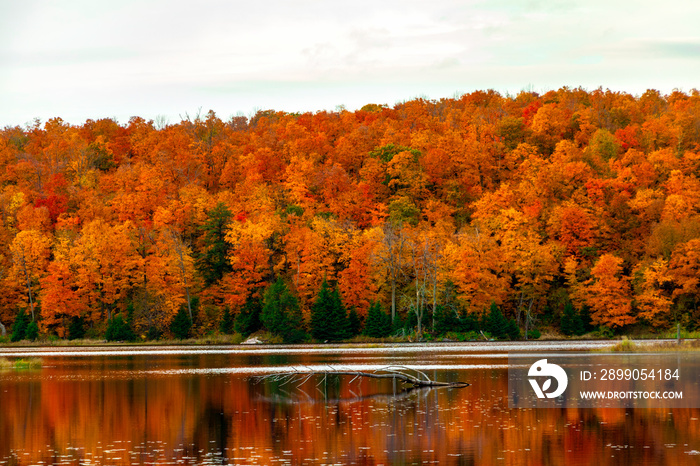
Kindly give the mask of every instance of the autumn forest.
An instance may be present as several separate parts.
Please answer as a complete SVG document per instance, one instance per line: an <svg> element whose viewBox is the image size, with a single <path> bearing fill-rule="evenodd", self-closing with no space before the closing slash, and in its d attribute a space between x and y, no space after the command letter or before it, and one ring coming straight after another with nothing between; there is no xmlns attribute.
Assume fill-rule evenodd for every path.
<svg viewBox="0 0 700 466"><path fill-rule="evenodd" d="M654 331L680 324L689 329L697 328L700 280L700 91L662 93L650 90L639 97L620 92L564 88L542 94L524 91L514 97L487 90L441 100L416 99L390 106L370 104L359 110L295 114L267 110L223 120L211 111L173 124L134 117L124 125L107 118L70 126L59 118L0 130L0 326L8 335L19 316L35 324L41 338L68 338L71 332L102 339L112 321L121 317L140 338L173 337L177 315L187 316L194 337L221 332L227 321L238 322L275 304L297 313L296 330L313 336L317 303L334 298L364 326L371 308L383 311L406 332L434 334L437 319L450 315L454 322L484 316L495 306L522 331L547 327L559 332L563 316L572 310L585 316L589 326L612 333L638 327ZM261 315L261 325L274 334L275 316Z"/></svg>

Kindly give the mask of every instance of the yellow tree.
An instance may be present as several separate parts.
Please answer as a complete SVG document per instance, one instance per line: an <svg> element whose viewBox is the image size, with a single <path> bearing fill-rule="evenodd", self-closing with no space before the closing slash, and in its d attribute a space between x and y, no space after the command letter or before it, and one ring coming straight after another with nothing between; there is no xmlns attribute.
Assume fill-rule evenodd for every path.
<svg viewBox="0 0 700 466"><path fill-rule="evenodd" d="M194 260L190 246L185 241L180 231L168 226L164 226L161 231L160 242L161 248L163 248L167 257L166 261L170 270L170 276L174 277L172 281L175 288L180 288L179 292L174 294L181 294L183 290L188 311L190 322L193 322L193 313L191 305L191 299L190 290L194 282Z"/></svg>
<svg viewBox="0 0 700 466"><path fill-rule="evenodd" d="M397 288L400 280L404 273L403 270L408 266L406 256L408 247L407 240L408 238L404 227L400 222L392 220L388 220L380 231L378 227L380 237L373 258L378 269L380 269L390 282L391 290L391 317L393 322L396 316Z"/></svg>
<svg viewBox="0 0 700 466"><path fill-rule="evenodd" d="M486 311L493 300L498 304L502 303L505 296L506 284L498 272L502 266L497 245L493 238L483 233L479 227L474 227L460 234L454 242L447 245L445 253L449 271L448 276L460 292L459 297L466 305L470 312L480 314Z"/></svg>
<svg viewBox="0 0 700 466"><path fill-rule="evenodd" d="M673 317L672 312L672 291L674 287L673 279L669 271L669 265L667 260L660 258L645 268L642 272L641 292L637 297L637 301L640 311L639 316L655 326L666 326L671 323Z"/></svg>
<svg viewBox="0 0 700 466"><path fill-rule="evenodd" d="M35 320L35 302L36 288L40 279L45 272L49 262L50 255L51 241L46 235L35 230L25 230L18 233L15 237L10 248L13 262L12 273L15 278L16 282L21 283L26 287L27 298L31 312L32 320Z"/></svg>
<svg viewBox="0 0 700 466"><path fill-rule="evenodd" d="M42 278L42 326L62 338L66 337L66 331L69 326L69 319L73 317L79 317L88 311L85 298L81 294L75 280L75 270L67 260L55 260L49 264L46 277Z"/></svg>
<svg viewBox="0 0 700 466"><path fill-rule="evenodd" d="M579 262L573 257L569 257L564 260L564 272L569 298L574 305L580 310L586 303L586 299L585 280L579 277L585 271L579 266Z"/></svg>
<svg viewBox="0 0 700 466"><path fill-rule="evenodd" d="M77 263L73 260L75 232L63 230L57 232L53 253L53 260L48 264L47 273L41 280L42 326L50 332L55 333L62 338L66 336L66 331L69 327L69 320L74 317L85 317L89 309L87 296L82 293L77 281Z"/></svg>
<svg viewBox="0 0 700 466"><path fill-rule="evenodd" d="M621 327L635 322L637 317L632 315L632 308L631 289L628 278L622 275L622 259L610 254L605 254L600 257L591 270L592 278L587 282L586 287L587 296L586 301L592 310L591 317L593 324L611 327Z"/></svg>
<svg viewBox="0 0 700 466"><path fill-rule="evenodd" d="M130 297L134 306L134 328L141 331L147 331L154 328L161 331L165 330L167 323L171 321L184 299L183 289L179 283L180 272L175 267L171 267L172 260L170 256L169 247L161 240L159 232L146 225L135 227L128 223L128 232L135 255L135 268L132 275L132 289Z"/></svg>
<svg viewBox="0 0 700 466"><path fill-rule="evenodd" d="M673 251L669 265L669 273L673 281L677 287L672 294L673 301L682 309L696 308L700 294L700 239L693 239L685 243L678 245Z"/></svg>
<svg viewBox="0 0 700 466"><path fill-rule="evenodd" d="M101 220L97 219L84 225L80 235L77 239L72 257L76 270L76 283L79 289L78 293L84 294L89 303L92 313L91 320L96 321L99 316L108 319L112 319L112 313L119 301L125 298L136 283L139 271L143 266L141 258L137 255L132 243L130 235L130 226L129 222L112 226Z"/></svg>
<svg viewBox="0 0 700 466"><path fill-rule="evenodd" d="M371 253L375 245L373 241L367 237L370 235L362 235L353 245L349 253L349 259L345 268L338 273L338 289L341 295L344 305L349 309L354 306L359 315L366 316L371 302L376 294L376 287L371 276Z"/></svg>
<svg viewBox="0 0 700 466"><path fill-rule="evenodd" d="M223 278L224 302L235 308L242 306L250 295L255 294L260 287L264 286L266 277L270 274L272 255L272 247L274 238L280 231L282 226L277 215L262 215L258 212L250 218L243 218L232 222L226 234L225 240L231 246L228 258L232 270Z"/></svg>

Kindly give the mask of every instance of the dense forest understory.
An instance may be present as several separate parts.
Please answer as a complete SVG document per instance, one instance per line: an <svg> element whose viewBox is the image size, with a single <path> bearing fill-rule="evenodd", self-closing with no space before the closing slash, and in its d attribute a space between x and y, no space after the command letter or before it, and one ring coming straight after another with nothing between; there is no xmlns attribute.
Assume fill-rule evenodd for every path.
<svg viewBox="0 0 700 466"><path fill-rule="evenodd" d="M597 327L613 333L633 328L662 329L680 324L692 331L698 324L700 258L700 91L661 93L650 90L639 96L609 91L565 88L543 94L524 92L512 97L486 90L439 101L419 99L389 106L370 104L360 110L296 114L270 111L222 120L212 112L169 125L134 117L125 125L106 118L74 127L57 118L23 127L5 127L0 133L0 329L15 339L43 337L121 339L202 336L218 332L249 334L261 328L285 341L337 341L361 332L375 337L395 333L437 334L486 330L494 336L514 337L544 326L572 335Z"/></svg>

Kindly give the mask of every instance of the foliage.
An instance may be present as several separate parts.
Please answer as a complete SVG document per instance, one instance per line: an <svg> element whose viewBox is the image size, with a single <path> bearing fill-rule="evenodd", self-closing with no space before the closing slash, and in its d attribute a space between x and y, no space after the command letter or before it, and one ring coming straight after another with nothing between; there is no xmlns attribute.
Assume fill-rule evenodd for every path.
<svg viewBox="0 0 700 466"><path fill-rule="evenodd" d="M561 317L561 324L560 329L563 334L569 336L578 336L583 335L586 331L581 314L576 310L571 302L567 302Z"/></svg>
<svg viewBox="0 0 700 466"><path fill-rule="evenodd" d="M364 335L375 338L384 338L389 336L392 332L391 317L383 311L380 303L375 301L370 306L363 331Z"/></svg>
<svg viewBox="0 0 700 466"><path fill-rule="evenodd" d="M493 337L499 339L505 339L513 331L512 327L495 302L492 302L484 323L484 330Z"/></svg>
<svg viewBox="0 0 700 466"><path fill-rule="evenodd" d="M203 233L202 244L203 242L203 249L198 262L199 268L206 283L210 285L222 279L225 273L231 271L231 266L227 258L229 251L229 245L226 241L226 234L229 222L231 221L232 213L224 203L219 202L214 208L207 213L207 220L200 228Z"/></svg>
<svg viewBox="0 0 700 466"><path fill-rule="evenodd" d="M82 339L85 335L86 332L85 327L85 323L83 317L78 316L71 319L68 331L68 339L71 340Z"/></svg>
<svg viewBox="0 0 700 466"><path fill-rule="evenodd" d="M311 311L311 333L314 338L322 342L331 342L338 341L351 337L346 311L336 288L331 289L324 278Z"/></svg>
<svg viewBox="0 0 700 466"><path fill-rule="evenodd" d="M38 338L39 334L39 330L38 325L36 320L34 320L27 325L25 337L27 340L34 341Z"/></svg>
<svg viewBox="0 0 700 466"><path fill-rule="evenodd" d="M187 310L185 306L181 306L178 311L171 323L170 328L171 331L176 338L181 340L189 337L192 327L192 323L189 318Z"/></svg>
<svg viewBox="0 0 700 466"><path fill-rule="evenodd" d="M297 343L305 340L305 333L302 327L302 316L298 301L280 277L275 282L268 287L264 294L263 305L261 313L261 322L264 328L274 335L282 337L284 343Z"/></svg>
<svg viewBox="0 0 700 466"><path fill-rule="evenodd" d="M520 338L520 330L515 320L513 319L508 319L506 326L506 336L511 340L516 340Z"/></svg>
<svg viewBox="0 0 700 466"><path fill-rule="evenodd" d="M11 338L11 341L14 342L20 341L26 338L27 329L29 322L29 318L26 313L24 308L20 308L12 328L13 330Z"/></svg>
<svg viewBox="0 0 700 466"><path fill-rule="evenodd" d="M611 328L602 326L598 327L593 333L594 338L608 339L612 339L613 338L615 334L613 330Z"/></svg>
<svg viewBox="0 0 700 466"><path fill-rule="evenodd" d="M163 335L163 332L158 328L154 326L153 326L148 329L148 330L146 334L146 340L152 341L161 339Z"/></svg>
<svg viewBox="0 0 700 466"><path fill-rule="evenodd" d="M443 335L452 332L465 333L478 331L479 327L478 319L473 314L459 315L457 310L446 306L438 306L435 315L435 333L438 335Z"/></svg>
<svg viewBox="0 0 700 466"><path fill-rule="evenodd" d="M469 331L467 332L448 332L444 334L444 339L451 341L478 341L484 339L480 332L474 331Z"/></svg>
<svg viewBox="0 0 700 466"><path fill-rule="evenodd" d="M136 335L127 321L123 319L121 314L116 314L108 323L105 338L108 341L119 341L128 342L136 340Z"/></svg>
<svg viewBox="0 0 700 466"><path fill-rule="evenodd" d="M234 331L234 322L235 320L228 306L226 306L223 311L219 326L219 331L223 334L232 334Z"/></svg>
<svg viewBox="0 0 700 466"><path fill-rule="evenodd" d="M244 305L238 314L235 319L234 326L235 331L247 337L248 336L262 328L261 318L261 314L263 306L262 299L250 296L249 296Z"/></svg>
<svg viewBox="0 0 700 466"><path fill-rule="evenodd" d="M195 336L219 331L226 306L235 317L233 328L245 334L259 329L262 305L247 302L280 279L290 287L303 317L309 320L323 277L336 285L343 303L369 325L370 303L377 301L390 311L397 334L434 325L436 334L475 328L466 316L488 315L491 301L499 302L501 314L562 326L562 333L580 333L576 317L563 317L564 301L551 302L554 291L571 300L586 329L588 311L593 325L618 330L637 323L662 329L677 324L696 326L700 292L700 125L700 93L675 91L665 96L653 90L638 96L622 92L563 88L542 93L524 92L513 96L477 91L452 99L415 99L389 107L371 104L358 111L291 113L270 110L224 122L214 114L161 126L137 117L124 124L106 119L71 126L58 118L28 127L4 127L0 136L0 322L13 322L20 307L35 321L41 304L41 333L71 338L78 334L77 318L94 338L111 322L116 311L134 305L129 324L140 334L163 332L192 295L202 298L202 308L191 310ZM305 339L302 319L295 317L285 339ZM516 332L505 319L492 330L502 338ZM275 316L268 315L266 325L274 326Z"/></svg>
<svg viewBox="0 0 700 466"><path fill-rule="evenodd" d="M586 302L592 309L592 320L594 324L600 324L612 328L621 327L635 322L636 318L632 313L632 304L631 289L628 278L622 275L622 259L610 254L603 254L591 270L592 278L588 281Z"/></svg>
<svg viewBox="0 0 700 466"><path fill-rule="evenodd" d="M352 306L348 314L349 338L355 337L361 333L362 322L359 315L356 310L355 306Z"/></svg>

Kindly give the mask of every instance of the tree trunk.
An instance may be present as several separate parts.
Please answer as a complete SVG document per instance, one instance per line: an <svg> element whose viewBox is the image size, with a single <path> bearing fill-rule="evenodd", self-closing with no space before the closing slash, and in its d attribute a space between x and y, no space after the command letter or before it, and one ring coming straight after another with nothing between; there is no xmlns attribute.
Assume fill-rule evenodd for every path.
<svg viewBox="0 0 700 466"><path fill-rule="evenodd" d="M191 302L188 283L187 278L183 254L183 245L179 236L174 231L170 231L171 235L179 260L179 267L181 271L184 286L185 290L188 309L189 319L190 317L190 323L193 323L193 315L191 306Z"/></svg>
<svg viewBox="0 0 700 466"><path fill-rule="evenodd" d="M525 314L525 340L528 340L528 334L529 324L531 320L531 309L535 298L531 298L531 300L527 310Z"/></svg>
<svg viewBox="0 0 700 466"><path fill-rule="evenodd" d="M433 297L432 320L432 331L435 332L436 315L437 297L437 270L434 270L433 289Z"/></svg>
<svg viewBox="0 0 700 466"><path fill-rule="evenodd" d="M31 313L33 322L35 320L35 316L33 296L31 285L31 281L27 270L26 263L23 250L22 252L21 261L27 284Z"/></svg>
<svg viewBox="0 0 700 466"><path fill-rule="evenodd" d="M5 337L7 336L7 333L6 328L2 322L0 322L0 336Z"/></svg>
<svg viewBox="0 0 700 466"><path fill-rule="evenodd" d="M394 274L392 272L392 293L391 314L391 318L392 326L395 320L396 310L396 279Z"/></svg>
<svg viewBox="0 0 700 466"><path fill-rule="evenodd" d="M525 339L527 342L528 338L528 322L529 320L526 316L525 321Z"/></svg>

